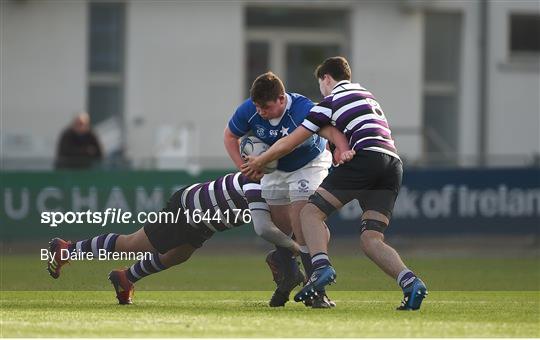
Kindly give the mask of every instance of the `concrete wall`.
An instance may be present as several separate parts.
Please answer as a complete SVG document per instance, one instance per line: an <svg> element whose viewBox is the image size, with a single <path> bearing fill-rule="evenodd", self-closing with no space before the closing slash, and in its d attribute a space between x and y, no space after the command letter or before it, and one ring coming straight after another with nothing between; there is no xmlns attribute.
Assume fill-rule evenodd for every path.
<svg viewBox="0 0 540 340"><path fill-rule="evenodd" d="M422 153L422 140L420 132L422 121L423 45L423 22L421 12L417 11L407 11L397 2L389 1L379 2L358 2L354 4L351 22L351 41L353 81L359 82L375 94L380 103L390 123L399 153L405 158L412 159L418 158ZM413 131L406 133L399 133L404 130Z"/></svg>
<svg viewBox="0 0 540 340"><path fill-rule="evenodd" d="M489 1L489 102L487 122L480 122L478 110L479 29L478 22L479 5L474 1L438 1L353 1L339 3L351 12L350 49L353 78L374 92L381 102L393 129L398 148L405 158L416 159L422 156L423 48L423 11L460 11L463 15L462 55L459 112L459 150L462 164L474 164L479 155L479 124L488 125L488 157L497 160L493 164L520 164L535 153L540 153L540 77L538 61L526 62L512 60L508 54L508 15L509 11L540 12L539 3L532 1ZM126 23L125 107L124 118L126 154L136 166L152 166L159 148L156 141L167 128L189 131L189 154L197 156L203 165L226 166L228 162L222 142L222 131L228 119L245 94L244 7L251 2L224 2L128 1L126 5ZM87 62L88 6L86 1L11 1L2 1L1 54L2 78L1 122L2 158L42 157L46 160L32 165L46 168L51 166L58 134L75 112L85 107L87 87ZM318 1L317 7L332 4Z"/></svg>
<svg viewBox="0 0 540 340"><path fill-rule="evenodd" d="M165 126L193 126L199 129L191 141L191 147L202 159L203 163L223 162L225 151L222 140L223 130L230 116L243 98L244 70L243 10L240 3L151 2L135 1L129 3L127 9L126 110L127 149L129 156L137 165L154 156L157 151L155 143L159 128Z"/></svg>
<svg viewBox="0 0 540 340"><path fill-rule="evenodd" d="M42 159L33 166L46 167L51 166L59 133L69 122L74 114L85 107L86 95L86 61L87 7L85 2L77 1L60 2L56 1L1 1L1 83L2 158L24 158L33 157Z"/></svg>
<svg viewBox="0 0 540 340"><path fill-rule="evenodd" d="M540 3L535 1L491 1L489 11L489 20L491 28L489 40L489 101L488 136L488 153L496 155L509 155L506 157L493 159L492 164L510 164L515 162L518 155L525 155L540 154L540 57L532 60L517 60L510 57L509 38L509 13L540 13Z"/></svg>

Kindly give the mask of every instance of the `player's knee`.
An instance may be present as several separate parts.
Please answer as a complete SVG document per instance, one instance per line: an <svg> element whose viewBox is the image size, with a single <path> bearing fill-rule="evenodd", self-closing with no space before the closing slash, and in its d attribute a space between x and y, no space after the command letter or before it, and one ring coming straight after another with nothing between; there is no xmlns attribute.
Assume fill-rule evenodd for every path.
<svg viewBox="0 0 540 340"><path fill-rule="evenodd" d="M378 247L378 246L382 241L382 239L377 235L373 235L377 233L378 232L368 232L370 231L363 233L360 237L360 246L362 250L366 253L370 253L371 252Z"/></svg>
<svg viewBox="0 0 540 340"><path fill-rule="evenodd" d="M191 254L181 253L167 253L161 258L161 262L168 267L175 266L181 264L185 262L190 258Z"/></svg>
<svg viewBox="0 0 540 340"><path fill-rule="evenodd" d="M387 227L387 224L381 221L375 220L363 220L361 225L360 232L360 244L363 251L368 252L377 246L384 241L384 232Z"/></svg>
<svg viewBox="0 0 540 340"><path fill-rule="evenodd" d="M302 221L310 220L315 219L323 221L326 217L326 215L321 209L310 201L301 209L300 213L300 217Z"/></svg>
<svg viewBox="0 0 540 340"><path fill-rule="evenodd" d="M136 237L137 239L136 233L131 233L133 234L123 235L119 235L116 242L116 247L120 249L135 249L136 243Z"/></svg>
<svg viewBox="0 0 540 340"><path fill-rule="evenodd" d="M175 266L176 265L186 262L189 258L191 256L187 255L189 256L182 255L182 256L177 257L174 262Z"/></svg>

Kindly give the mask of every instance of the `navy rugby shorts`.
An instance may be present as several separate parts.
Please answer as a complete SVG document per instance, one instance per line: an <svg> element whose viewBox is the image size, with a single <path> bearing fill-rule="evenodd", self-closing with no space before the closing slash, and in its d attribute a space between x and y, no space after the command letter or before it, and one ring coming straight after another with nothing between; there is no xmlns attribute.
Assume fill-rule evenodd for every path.
<svg viewBox="0 0 540 340"><path fill-rule="evenodd" d="M176 217L179 213L178 224L173 219L165 220L162 213L162 222L158 221L154 223L148 223L144 226L144 230L151 244L159 253L163 254L172 249L184 244L189 244L195 248L200 248L206 240L207 240L213 235L213 231L205 227L197 229L189 224L183 211L181 204L181 197L185 188L179 190L171 196L165 208L162 209L161 212L172 212L172 215Z"/></svg>
<svg viewBox="0 0 540 340"><path fill-rule="evenodd" d="M390 219L399 190L402 182L403 168L401 160L384 153L365 150L356 153L352 160L337 167L327 176L320 186L335 196L341 203L345 204L355 199L358 200L363 211L372 210L382 213Z"/></svg>

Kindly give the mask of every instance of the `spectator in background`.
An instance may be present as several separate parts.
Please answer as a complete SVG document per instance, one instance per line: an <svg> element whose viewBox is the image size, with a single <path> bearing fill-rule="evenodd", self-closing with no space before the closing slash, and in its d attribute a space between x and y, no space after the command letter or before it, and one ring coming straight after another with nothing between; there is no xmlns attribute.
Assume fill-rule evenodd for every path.
<svg viewBox="0 0 540 340"><path fill-rule="evenodd" d="M70 126L65 129L62 133L57 148L57 152L55 166L58 169L85 169L90 168L102 159L102 150L100 144L96 135L91 128L89 115L85 112L79 112L76 116Z"/></svg>

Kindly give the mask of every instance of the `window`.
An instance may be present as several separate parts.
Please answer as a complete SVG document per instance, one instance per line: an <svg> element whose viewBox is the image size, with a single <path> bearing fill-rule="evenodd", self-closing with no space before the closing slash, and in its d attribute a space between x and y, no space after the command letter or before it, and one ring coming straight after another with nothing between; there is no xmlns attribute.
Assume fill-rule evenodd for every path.
<svg viewBox="0 0 540 340"><path fill-rule="evenodd" d="M510 32L509 36L510 40L509 45L511 54L514 55L531 54L540 55L540 15L528 14L510 14Z"/></svg>
<svg viewBox="0 0 540 340"><path fill-rule="evenodd" d="M90 3L90 34L89 38L90 46L90 72L101 72L118 73L122 72L123 60L124 20L124 5L116 3Z"/></svg>
<svg viewBox="0 0 540 340"><path fill-rule="evenodd" d="M269 69L269 49L270 51L269 43L264 41L252 41L247 43L247 70L246 74L247 78L246 81L247 87L249 92L251 85L257 76L268 71Z"/></svg>
<svg viewBox="0 0 540 340"><path fill-rule="evenodd" d="M318 84L313 75L316 66L329 57L340 55L347 57L346 52L347 48L348 16L345 10L332 8L321 8L267 7L247 7L246 12L247 34L246 49L247 53L246 78L246 92L249 96L249 89L254 79L260 74L270 70L277 74L284 81L287 92L299 92L316 102L322 100Z"/></svg>
<svg viewBox="0 0 540 340"><path fill-rule="evenodd" d="M270 27L309 28L319 28L342 30L345 26L344 18L345 14L343 10L326 8L301 8L279 7L248 7L246 13L246 18L247 26L252 28L259 27Z"/></svg>
<svg viewBox="0 0 540 340"><path fill-rule="evenodd" d="M431 164L453 164L457 161L456 157L458 149L457 129L459 116L458 112L459 94L459 84L461 45L461 38L462 16L456 13L431 13L427 12L425 17L424 38L424 79L423 140L425 159Z"/></svg>
<svg viewBox="0 0 540 340"><path fill-rule="evenodd" d="M124 65L125 15L125 4L110 2L89 2L88 49L88 74L87 107L94 126L100 135L101 139L109 142L103 144L105 151L109 154L118 155L122 150L122 138L109 138L113 136L122 136L123 97Z"/></svg>
<svg viewBox="0 0 540 340"><path fill-rule="evenodd" d="M310 98L316 102L322 100L322 96L319 89L318 83L314 76L314 70L322 61L329 57L339 55L340 53L340 46L331 44L317 45L293 43L287 45L286 51L287 67L287 86L291 91L300 93Z"/></svg>

